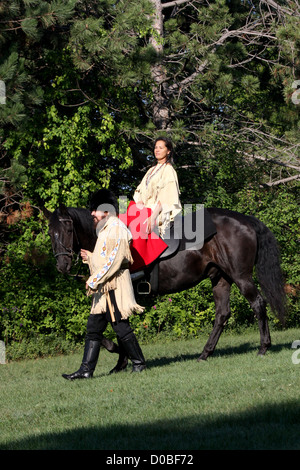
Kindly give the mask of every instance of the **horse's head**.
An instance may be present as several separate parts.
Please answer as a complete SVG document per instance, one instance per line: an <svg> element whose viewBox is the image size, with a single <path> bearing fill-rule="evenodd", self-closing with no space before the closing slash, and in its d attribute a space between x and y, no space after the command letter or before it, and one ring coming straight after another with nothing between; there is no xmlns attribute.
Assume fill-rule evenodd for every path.
<svg viewBox="0 0 300 470"><path fill-rule="evenodd" d="M53 252L57 262L56 266L58 271L64 274L66 274L70 272L72 262L73 250L73 240L74 236L73 225L73 221L66 207L62 205L51 214L48 213L49 225L49 233L51 240Z"/></svg>

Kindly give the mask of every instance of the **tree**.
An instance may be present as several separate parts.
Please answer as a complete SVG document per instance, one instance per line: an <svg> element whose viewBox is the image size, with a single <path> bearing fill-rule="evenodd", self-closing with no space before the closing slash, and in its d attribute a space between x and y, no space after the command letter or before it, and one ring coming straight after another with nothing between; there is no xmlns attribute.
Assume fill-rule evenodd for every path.
<svg viewBox="0 0 300 470"><path fill-rule="evenodd" d="M18 146L18 151L11 148L11 136L17 140L29 130L35 113L43 103L44 96L43 92L45 71L48 56L55 43L63 33L65 23L72 15L76 0L58 0L49 2L33 0L2 0L0 4L0 44L1 52L0 79L5 85L6 98L4 104L0 106L0 158L1 162L0 179L0 212L4 218L12 211L16 209L22 198L22 188L28 179L26 172L26 154L22 156L21 145Z"/></svg>
<svg viewBox="0 0 300 470"><path fill-rule="evenodd" d="M219 158L225 149L233 165L238 163L241 172L237 178L241 185L249 184L251 179L257 184L273 185L283 181L296 181L300 170L297 162L299 147L296 137L298 126L298 107L291 100L291 88L300 69L297 57L299 10L297 4L290 0L281 5L271 0L257 0L251 3L218 1L210 2L179 0L175 1L155 0L132 1L94 0L52 1L15 0L9 8L9 2L2 2L10 21L5 21L2 36L6 44L12 39L11 33L18 34L11 44L18 51L10 54L8 46L4 64L12 72L14 63L17 71L25 71L14 76L8 86L18 87L18 80L25 84L18 96L20 106L31 97L31 104L26 107L26 120L21 118L20 113L6 113L6 123L9 115L25 124L25 134L41 148L33 154L31 144L23 134L21 145L14 139L3 138L2 154L9 169L8 149L20 165L25 164L30 151L30 162L39 158L44 137L42 127L34 112L43 94L43 127L48 129L47 119L54 104L58 119L71 122L75 115L86 116L90 113L90 121L101 128L102 120L109 116L116 133L130 150L136 165L132 168L126 156L129 169L114 167L110 182L115 189L121 176L129 180L128 191L148 165L153 138L161 132L169 133L177 146L178 167L183 183L183 195L200 182L200 195L212 179L223 172L225 188L227 158ZM99 150L100 155L107 154L104 159L98 155L99 166L107 170L108 148ZM95 139L91 137L91 145L87 153L95 152ZM77 113L78 108L88 108L88 113ZM25 37L25 48L19 48ZM96 172L95 183L100 176Z"/></svg>
<svg viewBox="0 0 300 470"><path fill-rule="evenodd" d="M299 174L298 157L299 147L296 137L298 122L298 109L292 101L289 92L300 67L295 52L298 46L299 7L291 0L287 0L283 6L271 0L259 0L251 3L227 2L220 0L215 2L150 0L141 2L88 2L89 9L82 8L70 32L71 59L80 77L80 86L74 90L93 103L104 103L120 126L119 130L126 139L140 169L147 167L149 152L154 136L163 131L171 135L177 147L181 169L194 168L197 181L204 161L210 177L216 174L213 168L221 167L218 157L222 148L228 147L243 168L239 181L243 182L246 170L255 167L260 171L260 184L271 185L296 180ZM192 186L188 178L187 187Z"/></svg>
<svg viewBox="0 0 300 470"><path fill-rule="evenodd" d="M299 110L291 100L290 92L292 84L299 73L299 58L296 52L299 48L299 6L294 1L287 1L280 5L271 0L256 1L251 3L218 1L214 2L151 0L156 11L153 17L154 33L150 41L155 48L158 60L152 68L153 82L153 119L157 128L166 129L180 142L179 147L182 154L187 147L192 154L191 148L202 146L209 155L205 163L213 156L212 144L222 136L224 145L236 140L236 155L243 155L244 165L253 165L253 160L272 163L272 178L265 163L263 170L271 179L264 184L272 185L299 179L299 144L296 138L299 122ZM278 171L274 170L274 164L280 166Z"/></svg>

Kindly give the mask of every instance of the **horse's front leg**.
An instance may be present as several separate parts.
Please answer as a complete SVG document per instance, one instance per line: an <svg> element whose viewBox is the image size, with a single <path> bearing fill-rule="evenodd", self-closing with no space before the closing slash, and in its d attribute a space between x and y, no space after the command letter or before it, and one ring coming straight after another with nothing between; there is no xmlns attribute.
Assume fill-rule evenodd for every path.
<svg viewBox="0 0 300 470"><path fill-rule="evenodd" d="M231 285L228 281L221 277L218 282L214 283L212 280L213 286L213 292L216 310L215 319L213 329L205 346L201 354L197 361L206 360L208 356L212 355L219 339L228 319L229 319L231 313L230 310L230 291Z"/></svg>

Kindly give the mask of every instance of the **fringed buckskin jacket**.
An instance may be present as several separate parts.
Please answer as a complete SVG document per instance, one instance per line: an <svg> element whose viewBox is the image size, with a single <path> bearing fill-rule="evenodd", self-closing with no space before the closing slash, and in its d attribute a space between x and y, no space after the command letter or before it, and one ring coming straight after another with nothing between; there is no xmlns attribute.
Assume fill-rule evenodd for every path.
<svg viewBox="0 0 300 470"><path fill-rule="evenodd" d="M145 206L154 210L155 206L159 200L163 208L157 219L157 222L160 236L164 239L164 235L167 225L180 213L182 208L179 197L180 193L177 174L171 163L164 163L163 164L159 164L149 169L136 189L133 198L136 203L142 201Z"/></svg>
<svg viewBox="0 0 300 470"><path fill-rule="evenodd" d="M99 224L96 229L98 238L93 253L87 251L88 259L85 263L89 265L91 275L87 281L88 287L87 295L93 295L91 314L96 314L105 313L107 309L107 302L106 293L111 290L115 290L115 296L117 305L123 319L127 319L131 314L143 312L144 308L138 305L136 301L133 289L129 270L129 266L133 261L130 249L130 244L132 237L130 232L125 225L118 217L110 216L106 221L103 227Z"/></svg>

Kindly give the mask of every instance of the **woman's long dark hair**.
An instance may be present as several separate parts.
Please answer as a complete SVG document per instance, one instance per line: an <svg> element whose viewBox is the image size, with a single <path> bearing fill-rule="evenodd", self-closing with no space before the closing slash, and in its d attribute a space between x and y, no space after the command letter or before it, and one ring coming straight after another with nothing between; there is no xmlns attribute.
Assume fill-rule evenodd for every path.
<svg viewBox="0 0 300 470"><path fill-rule="evenodd" d="M173 164L173 153L174 153L172 141L169 139L165 137L157 137L154 143L153 149L154 149L157 142L159 141L163 141L169 151L169 153L167 156L167 163L169 163Z"/></svg>

